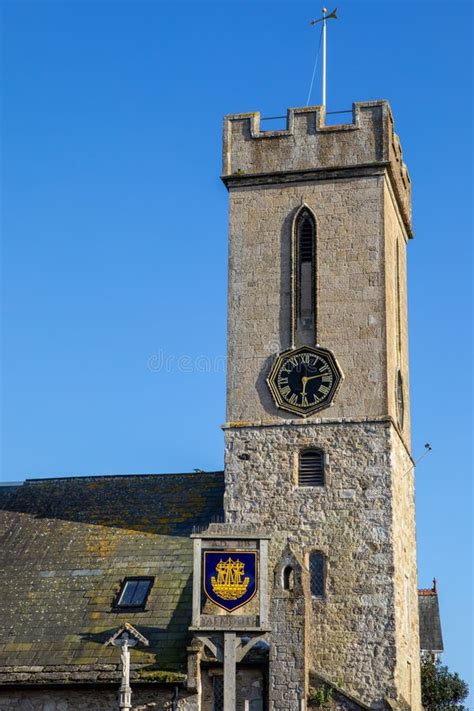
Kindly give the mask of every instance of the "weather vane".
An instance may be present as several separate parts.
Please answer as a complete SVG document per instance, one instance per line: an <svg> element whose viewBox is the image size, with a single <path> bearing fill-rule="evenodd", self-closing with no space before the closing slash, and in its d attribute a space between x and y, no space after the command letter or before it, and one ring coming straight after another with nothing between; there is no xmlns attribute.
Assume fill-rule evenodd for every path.
<svg viewBox="0 0 474 711"><path fill-rule="evenodd" d="M330 19L338 19L336 14L337 8L334 9L331 13L327 14L327 10L324 6L322 9L323 16L321 18L311 21L310 25L315 25L321 22L322 24L322 50L323 54L322 63L322 106L326 107L326 22ZM312 82L311 84L310 92L311 94ZM314 67L316 68L317 59ZM313 73L313 79L314 77L314 71ZM309 96L308 98L308 104L309 102Z"/></svg>

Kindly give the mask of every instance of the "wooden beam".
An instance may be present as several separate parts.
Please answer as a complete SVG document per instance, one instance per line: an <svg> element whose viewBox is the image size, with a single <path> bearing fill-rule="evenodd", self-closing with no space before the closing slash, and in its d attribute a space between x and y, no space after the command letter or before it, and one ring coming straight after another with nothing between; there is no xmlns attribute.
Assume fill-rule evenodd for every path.
<svg viewBox="0 0 474 711"><path fill-rule="evenodd" d="M195 538L193 542L193 590L192 613L192 624L193 628L199 628L201 611L201 556L202 543L200 538Z"/></svg>
<svg viewBox="0 0 474 711"><path fill-rule="evenodd" d="M262 628L267 628L269 624L269 611L268 588L268 540L260 540L260 568L259 572L260 596L260 617L259 621Z"/></svg>
<svg viewBox="0 0 474 711"><path fill-rule="evenodd" d="M259 642L263 641L267 642L266 634L261 635L257 635L251 638L246 644L242 644L241 642L237 645L236 658L237 663L241 662L249 651L253 648L253 646Z"/></svg>
<svg viewBox="0 0 474 711"><path fill-rule="evenodd" d="M225 711L236 711L236 633L232 632L224 632L224 707Z"/></svg>

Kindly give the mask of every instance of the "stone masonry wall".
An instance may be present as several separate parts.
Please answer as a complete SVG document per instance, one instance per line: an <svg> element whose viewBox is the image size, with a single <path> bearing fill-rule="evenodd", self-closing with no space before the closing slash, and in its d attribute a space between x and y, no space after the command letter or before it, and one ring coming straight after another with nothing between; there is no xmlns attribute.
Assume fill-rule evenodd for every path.
<svg viewBox="0 0 474 711"><path fill-rule="evenodd" d="M265 381L276 353L290 346L291 223L296 211L303 201L314 211L317 224L317 342L333 351L345 375L335 405L323 413L324 417L375 417L387 414L386 341L385 329L383 190L385 177L381 176L285 186L233 189L230 194L227 421L264 422L287 420L287 416L276 408Z"/></svg>
<svg viewBox="0 0 474 711"><path fill-rule="evenodd" d="M406 233L390 184L386 181L384 193L385 251L385 274L387 354L388 404L389 412L398 425L398 431L392 430L392 464L396 474L393 478L393 514L396 610L397 663L396 673L397 684L406 701L415 709L420 707L419 635L418 618L414 482L414 471L409 452L410 444L410 408L408 342ZM399 422L396 399L396 378L398 369L402 373L405 411L403 423Z"/></svg>
<svg viewBox="0 0 474 711"><path fill-rule="evenodd" d="M288 541L295 553L303 557L315 549L327 555L326 599L313 599L308 643L310 663L313 669L375 708L383 706L383 696L395 696L396 642L396 603L394 585L394 547L399 544L394 538L392 490L393 485L391 423L352 423L335 422L329 423L231 429L226 431L226 484L225 505L227 522L261 525L274 532L270 550L271 568L277 566ZM325 487L299 488L295 482L297 452L306 446L320 446L327 454ZM272 617L273 643L278 639L278 615Z"/></svg>
<svg viewBox="0 0 474 711"><path fill-rule="evenodd" d="M283 551L274 570L271 604L272 616L272 625L274 633L270 647L269 672L269 694L272 711L286 711L293 708L298 708L298 699L301 693L307 694L307 684L310 661L308 653L309 612L308 608L309 596L307 573L300 561L294 554L289 545ZM292 570L287 590L284 584L285 570Z"/></svg>
<svg viewBox="0 0 474 711"><path fill-rule="evenodd" d="M230 192L229 249L228 358L225 509L227 522L267 527L274 532L270 563L277 567L287 544L303 558L316 549L327 555L327 584L325 600L310 600L312 609L305 638L312 668L367 704L383 707L385 697L397 697L419 710L419 684L413 477L411 473L406 290L406 241L411 235L410 183L387 102L355 103L352 124L326 128L320 109L289 110L287 131L261 133L257 114L226 117L224 143L224 179ZM332 350L346 376L331 408L304 420L292 419L275 407L265 381L276 354L290 347L292 221L302 203L313 211L316 221L316 292L317 343ZM320 446L327 455L326 486L301 490L295 483L298 449L309 446ZM289 645L298 633L282 627L278 636L278 598L272 608L273 644ZM396 386L398 369L402 373L405 411L404 423L399 422Z"/></svg>
<svg viewBox="0 0 474 711"><path fill-rule="evenodd" d="M407 169L403 161L400 141L394 131L392 114L387 101L355 102L352 108L352 123L326 126L324 109L320 107L288 109L287 129L283 131L260 131L260 113L228 115L224 120L223 177L227 182L236 176L261 175L272 173L319 170L332 170L374 163L387 164L408 232L411 232L411 184Z"/></svg>
<svg viewBox="0 0 474 711"><path fill-rule="evenodd" d="M29 689L21 689L17 687L13 690L0 689L0 711L118 711L118 699L117 690L102 688L97 688ZM133 711L170 711L172 707L171 701L173 690L135 688L133 689L132 702ZM179 711L198 711L198 707L193 696L185 695L181 690L180 694Z"/></svg>
<svg viewBox="0 0 474 711"><path fill-rule="evenodd" d="M407 238L389 181L385 181L384 190L384 264L385 299L387 346L387 378L388 412L399 426L406 445L410 448L410 407L408 345L407 281ZM397 376L398 369L402 373L403 381L405 413L403 425L399 422L396 398Z"/></svg>
<svg viewBox="0 0 474 711"><path fill-rule="evenodd" d="M395 618L397 649L397 661L396 672L397 686L413 710L421 709L420 668L420 653L417 582L415 514L414 479L414 468L405 446L398 433L393 428L391 453L392 463L396 473L392 481L392 501L394 553L395 594L396 592Z"/></svg>

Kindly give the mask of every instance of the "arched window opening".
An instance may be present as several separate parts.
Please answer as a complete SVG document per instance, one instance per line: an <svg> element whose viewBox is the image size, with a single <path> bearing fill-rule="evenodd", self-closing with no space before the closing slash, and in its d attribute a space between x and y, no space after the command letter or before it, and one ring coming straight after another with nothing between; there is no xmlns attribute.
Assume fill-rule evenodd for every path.
<svg viewBox="0 0 474 711"><path fill-rule="evenodd" d="M325 461L324 452L319 449L307 449L300 452L298 466L298 485L302 487L321 487L325 485Z"/></svg>
<svg viewBox="0 0 474 711"><path fill-rule="evenodd" d="M325 597L325 582L326 572L325 557L321 552L310 552L309 561L310 585L311 593L313 597Z"/></svg>
<svg viewBox="0 0 474 711"><path fill-rule="evenodd" d="M316 340L316 227L314 218L309 209L304 208L299 213L296 219L295 232L295 282L294 286L295 292L294 296L296 303L295 315L296 319L294 336L296 345L314 345Z"/></svg>
<svg viewBox="0 0 474 711"><path fill-rule="evenodd" d="M294 569L290 566L286 566L283 571L283 589L289 591L293 590L294 586Z"/></svg>

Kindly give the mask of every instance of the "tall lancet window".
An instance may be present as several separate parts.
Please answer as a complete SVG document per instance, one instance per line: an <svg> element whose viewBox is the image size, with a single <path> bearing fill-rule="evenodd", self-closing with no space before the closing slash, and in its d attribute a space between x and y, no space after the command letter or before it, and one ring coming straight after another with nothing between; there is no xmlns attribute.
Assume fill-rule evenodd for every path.
<svg viewBox="0 0 474 711"><path fill-rule="evenodd" d="M306 345L314 345L316 341L316 226L315 219L309 208L303 206L296 215L293 236L294 241L293 250L294 265L293 270L293 337L295 346Z"/></svg>

